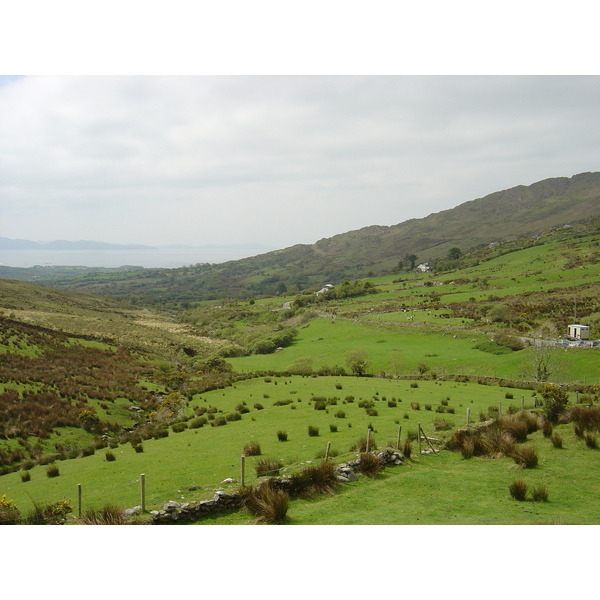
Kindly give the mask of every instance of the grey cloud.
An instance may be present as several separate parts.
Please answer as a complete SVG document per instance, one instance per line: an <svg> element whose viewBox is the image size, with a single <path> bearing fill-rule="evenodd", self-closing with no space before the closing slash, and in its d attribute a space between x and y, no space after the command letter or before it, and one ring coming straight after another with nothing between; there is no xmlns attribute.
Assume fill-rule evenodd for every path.
<svg viewBox="0 0 600 600"><path fill-rule="evenodd" d="M594 126L600 104L600 77L376 77L294 77L33 77L12 81L0 87L0 236L37 238L51 226L59 238L151 243L158 234L168 243L204 243L261 242L281 246L304 243L374 223L388 225L448 208L499 189L598 168L600 134Z"/></svg>

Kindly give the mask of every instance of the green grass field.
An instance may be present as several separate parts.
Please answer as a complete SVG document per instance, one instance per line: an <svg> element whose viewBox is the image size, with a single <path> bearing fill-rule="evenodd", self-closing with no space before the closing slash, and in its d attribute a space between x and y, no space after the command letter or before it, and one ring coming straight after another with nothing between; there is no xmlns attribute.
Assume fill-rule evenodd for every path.
<svg viewBox="0 0 600 600"><path fill-rule="evenodd" d="M246 484L255 481L254 464L261 457L279 458L284 464L283 475L320 459L329 441L337 463L356 456L349 448L372 428L373 439L379 447L395 443L398 430L402 426L401 445L420 423L427 435L441 439L445 432L436 430L435 421L446 421L457 427L464 424L468 407L473 421L500 405L501 411L520 408L522 395L527 409L532 407L532 392L472 383L419 381L416 388L414 382L371 378L337 377L272 377L240 381L232 387L196 396L190 406L217 407L216 417L229 414L243 401L251 411L224 426L171 432L168 438L143 441L143 453L136 453L130 443L112 450L117 459L111 463L105 460L106 449L97 450L93 456L56 462L61 475L51 479L46 476L47 465L30 469L31 481L21 482L21 472L7 474L0 479L0 491L25 511L32 501L49 502L65 499L76 503L77 484L82 484L84 508L113 502L126 507L140 504L140 473L146 474L147 510L157 509L167 500L196 500L209 497L229 477L239 481L243 447L252 440L261 444L262 456L246 458ZM519 471L511 459L463 459L460 454L443 451L438 455L417 456L405 467L389 467L376 479L346 485L337 496L291 502L290 523L306 524L529 523L559 522L589 524L598 522L599 465L588 448L571 433L572 426L560 426L565 442L564 450L555 450L539 431L530 435L530 442L539 450L540 464L535 470ZM544 481L550 492L550 503L515 503L508 494L508 484L515 478L524 477L533 485ZM243 511L208 522L240 524L250 521ZM315 410L314 396L332 399L326 410ZM358 403L370 399L378 415L370 416ZM307 425L319 427L319 437L308 436ZM279 429L289 433L286 443L277 440ZM443 400L454 413L438 413ZM274 407L274 402L291 400L290 404ZM258 410L253 405L260 404L265 408ZM345 399L354 395L353 403Z"/></svg>

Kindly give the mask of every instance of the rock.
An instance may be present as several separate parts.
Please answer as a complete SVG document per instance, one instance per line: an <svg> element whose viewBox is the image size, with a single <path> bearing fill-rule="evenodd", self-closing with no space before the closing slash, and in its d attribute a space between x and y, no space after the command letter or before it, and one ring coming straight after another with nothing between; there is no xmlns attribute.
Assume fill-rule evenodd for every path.
<svg viewBox="0 0 600 600"><path fill-rule="evenodd" d="M137 515L141 512L142 508L141 506L137 506L130 508L126 509L123 511L124 515L129 516Z"/></svg>

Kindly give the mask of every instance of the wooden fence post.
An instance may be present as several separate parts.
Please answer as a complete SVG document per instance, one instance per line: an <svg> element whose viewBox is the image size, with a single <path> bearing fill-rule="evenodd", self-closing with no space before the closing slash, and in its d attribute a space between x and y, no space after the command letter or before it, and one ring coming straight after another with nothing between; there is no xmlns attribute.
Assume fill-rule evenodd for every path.
<svg viewBox="0 0 600 600"><path fill-rule="evenodd" d="M501 402L498 402L498 415L499 417L502 416L502 411Z"/></svg>
<svg viewBox="0 0 600 600"><path fill-rule="evenodd" d="M421 453L421 425L419 421L418 426L418 448L419 456Z"/></svg>
<svg viewBox="0 0 600 600"><path fill-rule="evenodd" d="M331 442L328 442L327 444L325 456L325 461L326 463L329 459L329 455L331 444Z"/></svg>
<svg viewBox="0 0 600 600"><path fill-rule="evenodd" d="M470 422L470 407L467 408L466 421L466 425L468 426Z"/></svg>
<svg viewBox="0 0 600 600"><path fill-rule="evenodd" d="M142 512L145 512L145 474L141 474L140 477L141 502L141 506Z"/></svg>
<svg viewBox="0 0 600 600"><path fill-rule="evenodd" d="M78 502L78 517L81 518L82 514L82 488L81 484L77 484Z"/></svg>
<svg viewBox="0 0 600 600"><path fill-rule="evenodd" d="M522 395L521 398L521 411L524 411L524 395Z"/></svg>
<svg viewBox="0 0 600 600"><path fill-rule="evenodd" d="M245 455L241 454L241 486L244 487L245 485Z"/></svg>
<svg viewBox="0 0 600 600"><path fill-rule="evenodd" d="M369 452L370 444L370 436L371 430L372 429L368 428L367 435L366 448L366 452Z"/></svg>
<svg viewBox="0 0 600 600"><path fill-rule="evenodd" d="M396 444L396 450L399 450L401 434L402 427L401 424L398 428Z"/></svg>

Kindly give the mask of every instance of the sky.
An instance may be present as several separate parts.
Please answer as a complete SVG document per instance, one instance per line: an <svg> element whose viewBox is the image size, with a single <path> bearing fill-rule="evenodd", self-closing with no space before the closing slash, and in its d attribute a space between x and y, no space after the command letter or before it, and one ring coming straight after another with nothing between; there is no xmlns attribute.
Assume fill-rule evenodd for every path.
<svg viewBox="0 0 600 600"><path fill-rule="evenodd" d="M437 212L496 191L545 179L600 169L600 76L324 76L273 75L249 76L57 76L3 77L0 87L0 236L9 238L87 240L155 245L259 243L284 248L371 225L391 225Z"/></svg>

